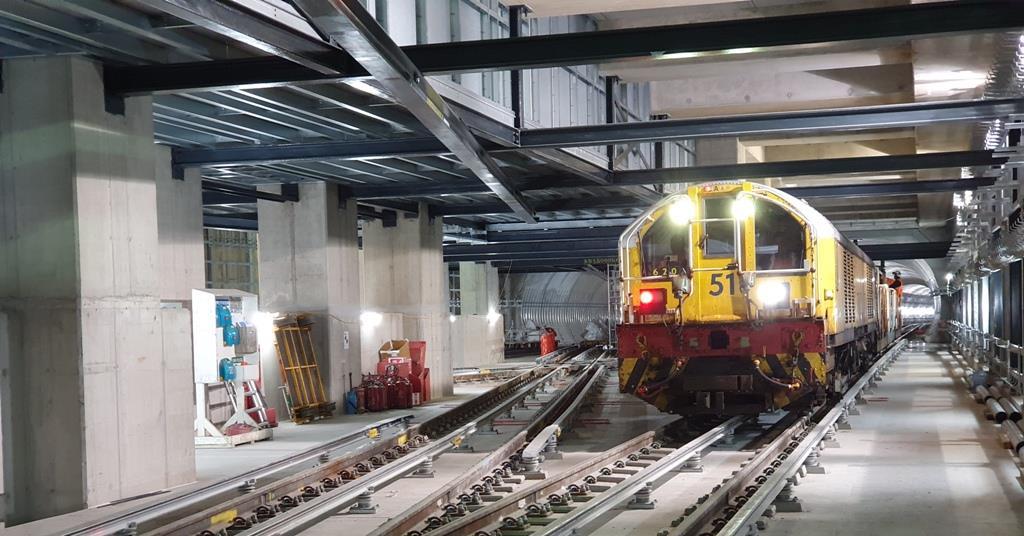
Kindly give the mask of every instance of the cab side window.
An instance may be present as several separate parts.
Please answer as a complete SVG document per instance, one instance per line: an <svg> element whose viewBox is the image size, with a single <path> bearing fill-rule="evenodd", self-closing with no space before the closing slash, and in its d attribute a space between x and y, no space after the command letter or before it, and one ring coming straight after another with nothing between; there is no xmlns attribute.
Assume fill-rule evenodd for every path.
<svg viewBox="0 0 1024 536"><path fill-rule="evenodd" d="M689 225L680 225L675 223L668 217L662 217L653 223L641 239L642 276L662 276L666 277L685 273L689 265Z"/></svg>

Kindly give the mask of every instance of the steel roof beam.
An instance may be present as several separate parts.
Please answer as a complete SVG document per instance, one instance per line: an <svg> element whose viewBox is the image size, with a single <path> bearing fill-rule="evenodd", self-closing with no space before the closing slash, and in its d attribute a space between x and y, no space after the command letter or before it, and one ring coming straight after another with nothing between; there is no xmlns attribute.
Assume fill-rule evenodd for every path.
<svg viewBox="0 0 1024 536"><path fill-rule="evenodd" d="M515 190L498 165L459 116L432 87L425 77L357 0L293 0L293 4L305 15L312 26L324 37L329 39L349 53L388 90L437 138L520 218L529 223L535 222L532 211L519 192Z"/></svg>
<svg viewBox="0 0 1024 536"><path fill-rule="evenodd" d="M908 181L847 185L838 185L785 188L786 192L800 198L849 197L884 196L954 192L976 189L991 186L995 183L996 178L986 177L978 178L956 179L925 181Z"/></svg>
<svg viewBox="0 0 1024 536"><path fill-rule="evenodd" d="M520 134L521 144L517 147L503 147L497 144L484 142L484 147L492 151L527 150L549 147L591 146L674 139L690 139L782 133L832 132L962 121L990 120L1024 112L1024 98L970 101L952 101L804 111L736 115L691 119L655 121L522 130ZM254 146L250 147L182 150L177 152L174 163L185 166L244 164L297 160L344 158L350 159L444 154L451 151L438 140L419 138L390 138L386 140ZM810 170L815 164L807 163L805 169Z"/></svg>
<svg viewBox="0 0 1024 536"><path fill-rule="evenodd" d="M751 179L841 174L893 172L897 171L1003 165L1008 159L1004 156L995 156L988 150L881 156L804 160L619 171L611 174L607 186L669 184L732 179ZM482 185L465 181L448 181L440 184L420 185L398 185L353 187L354 197L363 199L460 194L486 193L487 189ZM519 191L533 191L597 186L584 179L560 177L538 177L519 182Z"/></svg>
<svg viewBox="0 0 1024 536"><path fill-rule="evenodd" d="M781 188L797 197L808 199L836 197L877 196L890 196L961 191L972 190L994 184L994 178L980 178L927 181L903 181L846 185ZM642 209L648 206L626 196L607 196L564 199L533 204L537 212L553 212L573 210L622 209ZM501 205L476 203L463 205L444 205L432 207L432 214L441 216L458 215L483 215L508 213L507 208Z"/></svg>
<svg viewBox="0 0 1024 536"><path fill-rule="evenodd" d="M878 40L1003 30L1024 27L1024 13L1016 1L947 2L654 27L411 46L401 49L426 74L519 69L604 63L632 58L649 58L672 54L713 54L742 49L870 40ZM193 22L199 7L189 8L189 3L204 7L202 26L283 58L261 58L122 69L113 67L107 74L108 88L122 95L240 87L246 85L266 85L322 82L368 75L348 54L334 50L323 51L323 61L335 66L330 73L306 64L302 56L293 64L278 52L294 49L296 37L307 37L245 10L211 2L190 2L183 0L141 0L146 4Z"/></svg>
<svg viewBox="0 0 1024 536"><path fill-rule="evenodd" d="M233 230L258 231L258 222L254 219L246 217L242 217L222 215L203 215L203 227L210 228L217 228Z"/></svg>
<svg viewBox="0 0 1024 536"><path fill-rule="evenodd" d="M576 242L559 242L545 241L539 242L457 246L444 246L443 253L446 262L489 261L524 261L581 260L600 258L613 258L618 255L617 240L584 240ZM935 242L860 245L861 249L875 261L944 258L950 249L951 241Z"/></svg>
<svg viewBox="0 0 1024 536"><path fill-rule="evenodd" d="M951 122L990 120L1024 112L1024 98L1013 98L971 101L951 101L788 112L778 112L716 117L563 127L525 130L520 133L521 147L525 149L623 144L636 142L785 133L791 134L827 131L831 133L855 130L930 125Z"/></svg>

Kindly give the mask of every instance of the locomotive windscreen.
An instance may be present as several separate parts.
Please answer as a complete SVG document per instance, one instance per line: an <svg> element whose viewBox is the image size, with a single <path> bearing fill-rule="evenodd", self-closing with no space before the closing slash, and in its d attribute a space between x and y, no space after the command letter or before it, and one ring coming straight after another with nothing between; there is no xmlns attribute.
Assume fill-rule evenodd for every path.
<svg viewBox="0 0 1024 536"><path fill-rule="evenodd" d="M721 220L704 222L705 232L702 241L705 258L727 258L735 256L735 222L732 218L731 208L733 201L733 197L713 197L704 199L704 220Z"/></svg>
<svg viewBox="0 0 1024 536"><path fill-rule="evenodd" d="M689 224L682 225L675 222L669 217L662 217L653 223L644 235L641 241L642 265L643 276L670 276L685 273L689 265Z"/></svg>
<svg viewBox="0 0 1024 536"><path fill-rule="evenodd" d="M803 259L805 251L805 232L802 224L782 207L762 199L756 199L755 204L755 241L757 270L782 270L803 268Z"/></svg>

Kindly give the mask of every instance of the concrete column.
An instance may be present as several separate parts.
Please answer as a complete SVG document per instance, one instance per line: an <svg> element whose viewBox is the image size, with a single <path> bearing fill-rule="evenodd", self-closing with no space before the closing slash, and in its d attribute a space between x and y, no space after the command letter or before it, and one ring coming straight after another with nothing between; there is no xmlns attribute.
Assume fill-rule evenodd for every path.
<svg viewBox="0 0 1024 536"><path fill-rule="evenodd" d="M451 369L452 365L449 343L447 266L442 260L442 223L440 218L429 218L425 204L420 206L420 216L407 217L400 214L396 226L386 228L381 221L375 220L364 223L363 230L365 309L375 312L401 315L402 333L398 334L391 333L364 342L371 344L396 336L413 340L425 340L427 344L427 365L431 370L431 389L433 398L450 395L452 391Z"/></svg>
<svg viewBox="0 0 1024 536"><path fill-rule="evenodd" d="M461 262L458 266L461 303L461 314L451 319L450 344L453 367L480 367L501 363L504 358L504 321L500 313L499 276L497 268L485 263Z"/></svg>
<svg viewBox="0 0 1024 536"><path fill-rule="evenodd" d="M168 446L183 435L191 441L191 425L168 417L179 407L191 407L190 379L191 352L177 341L165 340L165 330L180 325L180 317L165 327L161 301L152 111L150 98L128 98L123 115L106 113L100 66L77 56L4 61L4 83L0 99L0 308L7 313L10 361L11 439L3 457L10 460L8 518L12 525L188 482L194 479L194 462L179 449L169 453Z"/></svg>
<svg viewBox="0 0 1024 536"><path fill-rule="evenodd" d="M259 226L260 310L273 313L300 312L312 314L316 319L313 333L317 346L318 363L331 400L336 402L338 411L343 411L344 394L350 387L349 374L356 385L360 380L360 332L359 328L360 296L357 208L354 199L339 203L338 186L325 183L300 184L298 203L282 203L260 200L258 204ZM276 357L263 360L264 393L283 418L287 414L277 388L280 379Z"/></svg>
<svg viewBox="0 0 1024 536"><path fill-rule="evenodd" d="M461 262L458 264L461 301L461 314L486 315L490 312L496 312L500 311L499 302L499 276L497 268L488 263Z"/></svg>
<svg viewBox="0 0 1024 536"><path fill-rule="evenodd" d="M201 177L198 168L185 169L183 179L172 178L170 147L155 146L155 172L157 192L157 207L160 265L160 295L163 300L187 302L191 300L191 291L195 288L205 288L205 254L204 249Z"/></svg>

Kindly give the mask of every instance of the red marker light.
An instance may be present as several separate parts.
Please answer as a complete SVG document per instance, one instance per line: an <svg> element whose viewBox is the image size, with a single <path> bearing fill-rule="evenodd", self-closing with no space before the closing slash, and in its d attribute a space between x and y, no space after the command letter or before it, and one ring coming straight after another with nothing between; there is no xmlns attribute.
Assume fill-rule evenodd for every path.
<svg viewBox="0 0 1024 536"><path fill-rule="evenodd" d="M639 299L640 303L645 305L650 304L654 301L654 293L648 290L644 290L640 292Z"/></svg>

